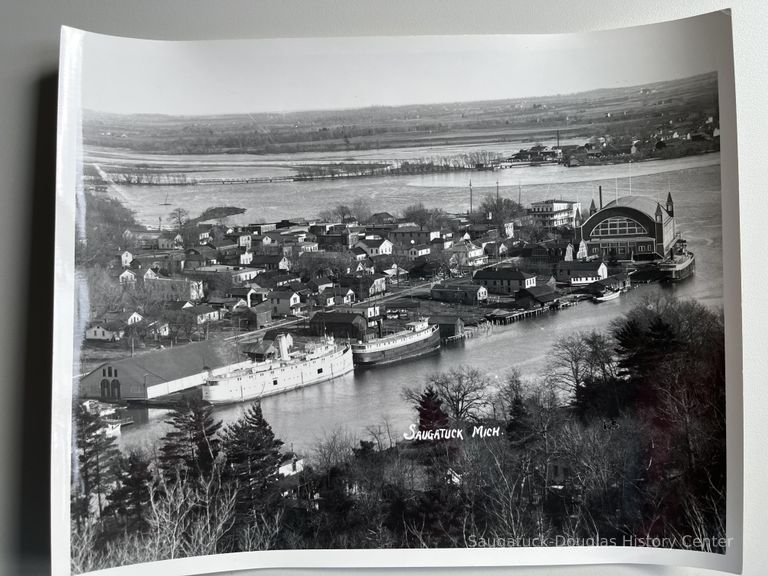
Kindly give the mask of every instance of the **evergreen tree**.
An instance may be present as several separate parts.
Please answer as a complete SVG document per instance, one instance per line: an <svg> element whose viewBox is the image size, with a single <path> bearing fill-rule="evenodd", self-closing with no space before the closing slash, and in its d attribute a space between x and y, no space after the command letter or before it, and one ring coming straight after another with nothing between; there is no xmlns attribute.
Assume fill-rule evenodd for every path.
<svg viewBox="0 0 768 576"><path fill-rule="evenodd" d="M91 503L95 500L100 519L103 512L104 498L107 494L113 478L113 464L119 453L115 445L115 438L106 435L106 425L98 413L89 411L82 402L77 402L74 408L75 444L77 448L77 461L73 469L73 479L72 514L78 524L89 516Z"/></svg>
<svg viewBox="0 0 768 576"><path fill-rule="evenodd" d="M107 514L111 513L116 515L129 531L140 531L147 527L143 514L149 501L149 488L152 481L152 475L149 468L149 461L141 453L133 451L126 457L121 455L116 459L115 468L116 486L108 496L109 504L105 510Z"/></svg>
<svg viewBox="0 0 768 576"><path fill-rule="evenodd" d="M283 442L275 438L273 431L263 416L260 403L256 402L249 407L241 418L226 428L223 434L222 448L226 456L225 476L238 484L237 514L241 520L262 513L272 511L279 504L280 494L278 485L280 460L280 448Z"/></svg>
<svg viewBox="0 0 768 576"><path fill-rule="evenodd" d="M185 475L193 478L210 476L215 461L220 449L220 441L217 434L223 424L213 418L213 407L196 398L186 400L183 406L175 410L167 422L174 428L163 437L160 453L160 466L167 476Z"/></svg>
<svg viewBox="0 0 768 576"><path fill-rule="evenodd" d="M506 430L506 434L511 444L518 444L524 442L532 436L532 427L530 421L530 414L521 393L517 390L510 403L509 416Z"/></svg>
<svg viewBox="0 0 768 576"><path fill-rule="evenodd" d="M432 386L428 386L419 398L417 409L419 416L419 431L430 431L445 427L448 423L448 416L442 409L442 401Z"/></svg>

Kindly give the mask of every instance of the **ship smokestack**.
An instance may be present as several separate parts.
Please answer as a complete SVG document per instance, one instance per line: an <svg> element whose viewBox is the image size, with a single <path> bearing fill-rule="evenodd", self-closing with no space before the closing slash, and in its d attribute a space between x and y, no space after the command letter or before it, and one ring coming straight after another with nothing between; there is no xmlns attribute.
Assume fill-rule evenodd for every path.
<svg viewBox="0 0 768 576"><path fill-rule="evenodd" d="M277 335L277 341L279 357L282 360L288 360L290 357L289 353L289 349L292 344L292 339L290 335L282 334Z"/></svg>
<svg viewBox="0 0 768 576"><path fill-rule="evenodd" d="M602 186L599 186L599 206L601 210L603 207L603 201L602 190Z"/></svg>

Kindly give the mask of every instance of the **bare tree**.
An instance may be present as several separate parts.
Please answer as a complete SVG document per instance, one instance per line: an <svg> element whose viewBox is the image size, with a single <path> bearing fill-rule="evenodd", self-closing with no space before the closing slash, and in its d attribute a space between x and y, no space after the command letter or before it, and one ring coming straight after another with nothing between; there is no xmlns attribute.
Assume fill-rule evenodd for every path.
<svg viewBox="0 0 768 576"><path fill-rule="evenodd" d="M451 419L458 422L466 422L474 420L479 417L482 412L487 406L488 401L489 381L486 375L476 368L466 366L435 374L428 378L428 384L432 386L442 400L446 412Z"/></svg>
<svg viewBox="0 0 768 576"><path fill-rule="evenodd" d="M356 443L354 436L344 428L338 427L327 433L316 445L310 458L310 460L314 467L320 471L326 473L333 468L344 464L350 461L353 455L353 449Z"/></svg>
<svg viewBox="0 0 768 576"><path fill-rule="evenodd" d="M249 522L239 531L238 538L238 546L241 551L253 551L274 549L275 545L282 526L282 520L283 510L281 509L272 515L268 515L261 513L258 514L254 512Z"/></svg>
<svg viewBox="0 0 768 576"><path fill-rule="evenodd" d="M580 332L559 338L554 344L550 352L549 359L544 375L545 379L562 391L572 395L588 379L616 377L616 362L613 352L613 344L605 334L594 330L590 332Z"/></svg>
<svg viewBox="0 0 768 576"><path fill-rule="evenodd" d="M168 222L173 225L178 233L182 233L186 227L188 223L189 219L189 211L181 207L177 207L170 213L167 219Z"/></svg>

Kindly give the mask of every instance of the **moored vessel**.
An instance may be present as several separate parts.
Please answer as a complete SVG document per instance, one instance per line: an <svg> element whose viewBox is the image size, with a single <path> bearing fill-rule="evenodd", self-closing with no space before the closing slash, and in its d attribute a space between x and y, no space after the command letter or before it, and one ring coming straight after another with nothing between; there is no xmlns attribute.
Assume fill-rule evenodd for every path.
<svg viewBox="0 0 768 576"><path fill-rule="evenodd" d="M216 376L210 376L202 386L202 395L204 400L212 404L227 404L248 401L327 381L348 373L353 370L352 354L350 346L336 343L332 337L327 337L315 342L307 343L302 350L292 351L293 341L289 334L279 334L273 343L268 343L262 348L262 360L252 359L252 365L243 367L240 363L238 368Z"/></svg>
<svg viewBox="0 0 768 576"><path fill-rule="evenodd" d="M405 329L397 332L363 342L352 343L352 351L354 363L361 366L371 366L390 363L427 354L440 348L439 325L430 325L428 319L424 318L406 324Z"/></svg>
<svg viewBox="0 0 768 576"><path fill-rule="evenodd" d="M616 299L621 295L621 290L613 290L607 289L603 293L599 295L593 296L593 300L597 302L604 302Z"/></svg>
<svg viewBox="0 0 768 576"><path fill-rule="evenodd" d="M663 280L667 281L676 282L685 280L695 273L695 258L692 252L685 251L685 252L671 256L671 257L659 263L658 268L662 274Z"/></svg>

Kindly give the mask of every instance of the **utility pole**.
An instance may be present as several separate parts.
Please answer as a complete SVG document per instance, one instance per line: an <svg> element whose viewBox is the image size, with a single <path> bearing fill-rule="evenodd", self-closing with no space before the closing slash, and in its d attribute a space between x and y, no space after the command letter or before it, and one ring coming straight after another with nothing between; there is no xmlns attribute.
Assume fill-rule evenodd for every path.
<svg viewBox="0 0 768 576"><path fill-rule="evenodd" d="M473 195L471 178L469 182L470 200L470 208L469 213L471 217L473 210Z"/></svg>

